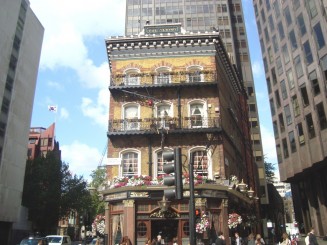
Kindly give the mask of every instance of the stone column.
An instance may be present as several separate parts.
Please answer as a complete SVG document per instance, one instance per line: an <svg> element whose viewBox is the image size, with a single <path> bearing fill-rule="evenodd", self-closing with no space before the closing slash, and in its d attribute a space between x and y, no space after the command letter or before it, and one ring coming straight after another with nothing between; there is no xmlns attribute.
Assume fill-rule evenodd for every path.
<svg viewBox="0 0 327 245"><path fill-rule="evenodd" d="M123 225L124 229L123 230L124 234L121 235L126 236L128 236L132 243L133 244L135 244L136 238L135 230L136 232L135 225L135 201L133 200L125 200L123 201L124 207L124 220Z"/></svg>

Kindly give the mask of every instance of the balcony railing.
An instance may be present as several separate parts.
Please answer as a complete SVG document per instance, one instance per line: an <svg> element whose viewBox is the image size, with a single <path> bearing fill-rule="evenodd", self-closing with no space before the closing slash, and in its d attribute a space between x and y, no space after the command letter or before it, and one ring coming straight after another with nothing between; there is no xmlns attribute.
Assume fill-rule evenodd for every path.
<svg viewBox="0 0 327 245"><path fill-rule="evenodd" d="M216 73L212 71L198 71L196 72L169 72L147 73L120 74L112 75L111 78L110 86L140 86L161 85L171 84L186 83L216 83L217 79Z"/></svg>
<svg viewBox="0 0 327 245"><path fill-rule="evenodd" d="M185 117L181 119L181 125L178 124L178 118L154 118L132 119L127 119L109 120L109 126L108 131L109 133L118 132L137 132L141 133L148 132L158 132L163 129L164 130L193 130L219 128L220 126L220 118L216 117L202 117L197 116L193 117Z"/></svg>

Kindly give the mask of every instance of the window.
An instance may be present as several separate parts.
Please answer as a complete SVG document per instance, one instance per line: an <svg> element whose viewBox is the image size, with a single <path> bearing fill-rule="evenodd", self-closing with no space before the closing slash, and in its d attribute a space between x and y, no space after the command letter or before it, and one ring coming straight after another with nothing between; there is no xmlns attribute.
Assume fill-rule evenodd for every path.
<svg viewBox="0 0 327 245"><path fill-rule="evenodd" d="M204 106L203 103L196 103L198 102L190 104L190 109L191 123L191 127L203 127Z"/></svg>
<svg viewBox="0 0 327 245"><path fill-rule="evenodd" d="M311 64L313 62L313 58L310 46L309 41L307 41L303 44L305 56L306 62L307 65Z"/></svg>
<svg viewBox="0 0 327 245"><path fill-rule="evenodd" d="M278 163L281 163L282 161L282 154L280 144L277 144L276 147L277 157Z"/></svg>
<svg viewBox="0 0 327 245"><path fill-rule="evenodd" d="M279 92L278 88L275 92L275 98L277 106L277 108L280 108L281 104L280 95L279 96Z"/></svg>
<svg viewBox="0 0 327 245"><path fill-rule="evenodd" d="M192 152L194 170L194 174L195 173L202 176L208 176L208 161L207 152L204 150L199 150Z"/></svg>
<svg viewBox="0 0 327 245"><path fill-rule="evenodd" d="M258 127L258 119L253 117L252 117L248 119L250 120L249 121L251 125L251 129L252 128Z"/></svg>
<svg viewBox="0 0 327 245"><path fill-rule="evenodd" d="M271 47L269 47L268 50L269 63L271 64L273 61L273 55Z"/></svg>
<svg viewBox="0 0 327 245"><path fill-rule="evenodd" d="M283 100L285 100L288 96L286 87L285 80L282 80L280 83L282 95Z"/></svg>
<svg viewBox="0 0 327 245"><path fill-rule="evenodd" d="M124 130L138 130L139 128L139 106L137 105L126 105L124 108L124 113L123 117L124 121Z"/></svg>
<svg viewBox="0 0 327 245"><path fill-rule="evenodd" d="M286 44L282 47L282 51L284 58L285 64L286 64L290 61L290 57L288 51L287 44Z"/></svg>
<svg viewBox="0 0 327 245"><path fill-rule="evenodd" d="M275 139L278 139L279 135L278 132L278 128L277 121L273 121L273 127Z"/></svg>
<svg viewBox="0 0 327 245"><path fill-rule="evenodd" d="M305 86L304 86L300 88L302 98L303 106L304 107L308 106L309 104L309 99L306 88Z"/></svg>
<svg viewBox="0 0 327 245"><path fill-rule="evenodd" d="M276 18L277 19L280 15L279 1L277 0L275 2L274 0L273 7L274 5L274 10Z"/></svg>
<svg viewBox="0 0 327 245"><path fill-rule="evenodd" d="M263 60L265 73L269 72L268 71L268 67L267 60L264 56ZM327 56L326 55L326 57L327 57Z"/></svg>
<svg viewBox="0 0 327 245"><path fill-rule="evenodd" d="M250 112L256 112L256 108L255 104L249 104L249 108Z"/></svg>
<svg viewBox="0 0 327 245"><path fill-rule="evenodd" d="M327 128L327 123L326 116L324 108L323 102L320 103L316 105L317 110L316 111L319 122L320 128L322 130Z"/></svg>
<svg viewBox="0 0 327 245"><path fill-rule="evenodd" d="M317 77L316 71L315 70L309 74L309 79L311 82L311 84L314 97L315 96L319 94L320 94L320 90L319 83Z"/></svg>
<svg viewBox="0 0 327 245"><path fill-rule="evenodd" d="M289 138L291 153L297 152L296 151L296 145L294 133L292 130L290 133L289 131Z"/></svg>
<svg viewBox="0 0 327 245"><path fill-rule="evenodd" d="M289 34L290 43L292 48L292 52L293 51L298 48L297 42L294 31L293 29Z"/></svg>
<svg viewBox="0 0 327 245"><path fill-rule="evenodd" d="M325 80L327 80L327 55L325 55L321 60L321 65Z"/></svg>
<svg viewBox="0 0 327 245"><path fill-rule="evenodd" d="M300 6L300 0L292 0L293 4L294 11L295 10L297 10Z"/></svg>
<svg viewBox="0 0 327 245"><path fill-rule="evenodd" d="M271 14L268 18L270 30L272 33L275 29L275 28L272 15Z"/></svg>
<svg viewBox="0 0 327 245"><path fill-rule="evenodd" d="M315 37L317 48L318 50L325 46L325 42L324 38L320 24L319 22L318 24L317 24L313 27L314 31Z"/></svg>
<svg viewBox="0 0 327 245"><path fill-rule="evenodd" d="M292 104L294 115L294 117L296 117L300 115L300 109L297 97L295 94L293 97L292 95Z"/></svg>
<svg viewBox="0 0 327 245"><path fill-rule="evenodd" d="M159 68L155 71L157 72L155 83L158 84L166 84L170 83L170 74L168 68Z"/></svg>
<svg viewBox="0 0 327 245"><path fill-rule="evenodd" d="M130 177L138 175L138 153L134 152L127 152L122 154L122 176Z"/></svg>
<svg viewBox="0 0 327 245"><path fill-rule="evenodd" d="M308 116L307 114L305 118L306 121L308 133L309 139L311 139L315 137L315 131L313 121L312 116L309 112Z"/></svg>
<svg viewBox="0 0 327 245"><path fill-rule="evenodd" d="M277 78L275 70L275 68L272 68L271 70L273 83L274 85L277 84Z"/></svg>
<svg viewBox="0 0 327 245"><path fill-rule="evenodd" d="M285 35L283 27L282 22L279 22L278 25L278 30L280 38L280 40L283 40L285 36Z"/></svg>
<svg viewBox="0 0 327 245"><path fill-rule="evenodd" d="M266 81L269 94L272 92L271 87L270 77L269 79L268 77Z"/></svg>
<svg viewBox="0 0 327 245"><path fill-rule="evenodd" d="M265 37L267 44L270 40L270 38L269 33L267 28L264 28Z"/></svg>
<svg viewBox="0 0 327 245"><path fill-rule="evenodd" d="M263 40L264 39L260 39L260 43L261 51L263 54L265 51L265 46Z"/></svg>
<svg viewBox="0 0 327 245"><path fill-rule="evenodd" d="M290 107L291 106L287 105L285 106L284 107L284 111L287 125L290 125L292 123L292 119Z"/></svg>
<svg viewBox="0 0 327 245"><path fill-rule="evenodd" d="M287 140L285 137L282 141L283 148L284 158L288 158L289 157L289 153L288 149Z"/></svg>
<svg viewBox="0 0 327 245"><path fill-rule="evenodd" d="M287 71L287 76L290 89L293 89L295 85L294 84L294 80L292 70L291 69Z"/></svg>
<svg viewBox="0 0 327 245"><path fill-rule="evenodd" d="M318 14L317 9L315 5L314 0L307 0L306 3L307 10L311 18L313 18Z"/></svg>
<svg viewBox="0 0 327 245"><path fill-rule="evenodd" d="M126 85L139 85L140 83L140 78L138 74L139 72L139 70L135 69L130 69L124 72L126 73L124 83Z"/></svg>
<svg viewBox="0 0 327 245"><path fill-rule="evenodd" d="M297 17L297 19L299 30L302 36L306 34L306 28L302 13Z"/></svg>
<svg viewBox="0 0 327 245"><path fill-rule="evenodd" d="M271 114L273 116L274 116L276 112L274 103L273 99L269 99L271 100L268 102L270 102Z"/></svg>
<svg viewBox="0 0 327 245"><path fill-rule="evenodd" d="M271 8L270 4L270 0L266 0L265 3L266 1L266 8L268 12Z"/></svg>
<svg viewBox="0 0 327 245"><path fill-rule="evenodd" d="M295 71L296 71L297 78L298 78L302 77L304 73L303 74L303 70L301 60L300 55L298 55L298 56L294 58Z"/></svg>
<svg viewBox="0 0 327 245"><path fill-rule="evenodd" d="M203 74L201 74L201 67L190 67L188 70L189 74L188 72L188 82L192 83L197 82L203 82L204 80Z"/></svg>
<svg viewBox="0 0 327 245"><path fill-rule="evenodd" d="M283 73L283 69L282 62L280 57L279 56L276 60L276 63L278 75L281 75Z"/></svg>
<svg viewBox="0 0 327 245"><path fill-rule="evenodd" d="M4 114L8 114L9 109L10 105L10 100L9 100L5 97L3 97L2 106L1 105L1 110Z"/></svg>
<svg viewBox="0 0 327 245"><path fill-rule="evenodd" d="M274 46L274 51L276 54L279 50L279 48L277 38L275 34L272 38L273 48Z"/></svg>
<svg viewBox="0 0 327 245"><path fill-rule="evenodd" d="M289 9L288 5L284 10L284 14L286 19L287 26L291 25L292 21L292 19Z"/></svg>
<svg viewBox="0 0 327 245"><path fill-rule="evenodd" d="M298 123L300 124L297 124L297 129L299 144L301 145L305 144L305 139L303 130L302 123Z"/></svg>

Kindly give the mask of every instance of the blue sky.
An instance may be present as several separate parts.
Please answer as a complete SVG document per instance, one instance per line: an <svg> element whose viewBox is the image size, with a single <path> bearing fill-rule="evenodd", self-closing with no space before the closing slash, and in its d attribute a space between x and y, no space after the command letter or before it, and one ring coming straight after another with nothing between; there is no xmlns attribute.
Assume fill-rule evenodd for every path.
<svg viewBox="0 0 327 245"><path fill-rule="evenodd" d="M104 40L107 36L124 35L124 26L125 0L40 0L30 0L31 7L43 25L45 30L35 97L31 126L36 127L47 127L56 121L56 140L59 141L62 152L62 160L69 164L71 170L74 174L83 175L85 179L89 179L91 171L99 165L107 140L106 136L108 119L109 86L109 70ZM255 83L263 142L264 154L268 162L277 163L276 157L268 98L256 25L253 11L252 0L243 0L249 45ZM58 105L58 113L47 111L49 105ZM106 156L101 164L106 164Z"/></svg>

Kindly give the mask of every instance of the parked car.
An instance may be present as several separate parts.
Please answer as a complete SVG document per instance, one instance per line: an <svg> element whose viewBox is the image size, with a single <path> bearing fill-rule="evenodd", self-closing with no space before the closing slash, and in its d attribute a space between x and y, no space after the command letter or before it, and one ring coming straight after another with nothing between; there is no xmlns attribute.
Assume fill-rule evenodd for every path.
<svg viewBox="0 0 327 245"><path fill-rule="evenodd" d="M43 237L39 237L29 236L31 237L24 238L20 243L20 245L39 245L39 241L41 240L42 241L42 245L48 245L48 241L47 238Z"/></svg>
<svg viewBox="0 0 327 245"><path fill-rule="evenodd" d="M46 236L46 237L49 243L49 245L71 245L71 240L69 236L67 235L50 235Z"/></svg>

